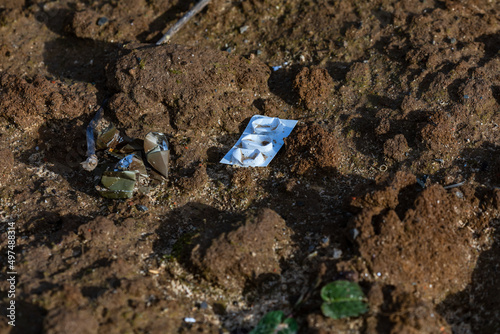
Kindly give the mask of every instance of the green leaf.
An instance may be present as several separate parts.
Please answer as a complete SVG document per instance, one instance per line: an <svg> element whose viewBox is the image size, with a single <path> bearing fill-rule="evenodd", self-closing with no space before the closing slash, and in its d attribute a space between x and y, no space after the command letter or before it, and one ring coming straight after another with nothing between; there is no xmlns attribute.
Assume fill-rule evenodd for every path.
<svg viewBox="0 0 500 334"><path fill-rule="evenodd" d="M324 286L321 291L321 296L324 301L321 307L322 311L325 316L337 319L356 316L367 312L368 308L364 300L365 297L361 289L357 283L348 281L335 281Z"/></svg>
<svg viewBox="0 0 500 334"><path fill-rule="evenodd" d="M284 315L283 311L277 310L279 311L272 311L268 313L262 318L258 324L249 334L293 334L297 333L298 327L296 321L292 318L288 318L283 321Z"/></svg>

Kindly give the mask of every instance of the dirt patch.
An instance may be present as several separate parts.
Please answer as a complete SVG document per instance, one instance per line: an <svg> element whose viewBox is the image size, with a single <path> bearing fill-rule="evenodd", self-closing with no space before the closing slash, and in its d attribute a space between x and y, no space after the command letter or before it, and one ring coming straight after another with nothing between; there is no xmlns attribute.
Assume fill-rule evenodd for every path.
<svg viewBox="0 0 500 334"><path fill-rule="evenodd" d="M407 291L416 291L418 296L424 299L442 299L445 295L459 291L464 288L470 276L476 257L468 244L473 237L471 231L465 227L472 211L470 200L463 194L449 193L440 186L432 186L418 194L413 203L414 208L399 212L400 204L398 198L386 199L390 204L373 208L364 207L362 212L354 220L354 228L358 229L360 234L356 239L361 254L373 275L384 282L393 285L403 284ZM372 195L375 201L379 197L386 197L389 193L383 190ZM397 197L410 196L406 191L411 192L411 189L404 189L402 193L398 192ZM446 266L442 266L440 257L446 258Z"/></svg>
<svg viewBox="0 0 500 334"><path fill-rule="evenodd" d="M455 154L458 150L457 141L455 135L456 127L456 123L453 117L449 114L442 112L436 112L427 116L428 120L427 124L424 125L420 132L421 138L424 145L431 150L443 155L444 154Z"/></svg>
<svg viewBox="0 0 500 334"><path fill-rule="evenodd" d="M307 109L314 110L319 108L327 102L333 87L333 80L325 69L320 69L318 68L312 69L305 67L296 75L294 82L294 89L296 90L300 100Z"/></svg>
<svg viewBox="0 0 500 334"><path fill-rule="evenodd" d="M312 173L316 170L324 168L333 168L337 166L340 153L339 144L333 134L328 132L320 126L315 125L309 126L299 126L294 130L294 134L286 140L285 153L288 161L286 163L291 166L291 171L301 175Z"/></svg>
<svg viewBox="0 0 500 334"><path fill-rule="evenodd" d="M86 91L84 95L67 88L61 82L49 81L40 76L35 77L31 82L9 75L3 75L0 79L0 90L2 114L3 121L8 122L17 126L26 131L36 131L46 120L58 120L66 118L72 119L89 111L88 104L95 105L95 91L92 89Z"/></svg>
<svg viewBox="0 0 500 334"><path fill-rule="evenodd" d="M178 45L167 45L153 48L149 46L137 49L118 59L117 64L109 69L108 78L112 88L120 92L110 100L111 109L115 111L121 125L137 136L143 135L152 128L173 129L184 131L191 129L204 131L220 128L227 131L236 132L240 122L258 112L252 105L255 100L268 92L266 82L269 77L270 70L258 60L249 60L233 56L226 52L220 52L210 49L190 48Z"/></svg>
<svg viewBox="0 0 500 334"><path fill-rule="evenodd" d="M2 167L0 167L0 173L2 176L2 183L8 181L10 177L13 168L14 162L14 157L11 150L7 148L0 150L0 159L2 162Z"/></svg>
<svg viewBox="0 0 500 334"><path fill-rule="evenodd" d="M398 134L393 138L387 140L384 144L384 153L387 157L395 160L400 161L404 160L406 156L409 149L406 139L403 134ZM385 124L381 124L378 129L381 133L381 128L385 127Z"/></svg>
<svg viewBox="0 0 500 334"><path fill-rule="evenodd" d="M283 219L272 210L264 209L253 217L249 217L242 226L234 231L224 234L213 240L209 248L203 249L203 245L208 241L202 241L194 246L191 256L191 261L203 274L206 278L229 290L242 291L246 285L269 279L267 276L281 274L280 261L290 255L290 232L287 228Z"/></svg>
<svg viewBox="0 0 500 334"><path fill-rule="evenodd" d="M87 310L77 311L69 311L64 308L60 309L55 309L50 312L45 319L44 324L44 331L47 333L59 333L69 331L73 333L90 334L98 332L98 324L95 318Z"/></svg>

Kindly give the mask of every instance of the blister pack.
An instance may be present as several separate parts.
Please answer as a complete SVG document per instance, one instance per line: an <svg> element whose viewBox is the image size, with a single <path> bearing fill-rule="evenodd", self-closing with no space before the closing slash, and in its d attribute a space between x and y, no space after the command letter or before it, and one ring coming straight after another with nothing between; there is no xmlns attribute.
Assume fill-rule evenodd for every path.
<svg viewBox="0 0 500 334"><path fill-rule="evenodd" d="M288 137L297 123L297 120L287 120L259 115L254 115L245 129L242 135L236 143L220 162L225 164L229 164L244 167L264 167L268 165L284 144L284 138Z"/></svg>

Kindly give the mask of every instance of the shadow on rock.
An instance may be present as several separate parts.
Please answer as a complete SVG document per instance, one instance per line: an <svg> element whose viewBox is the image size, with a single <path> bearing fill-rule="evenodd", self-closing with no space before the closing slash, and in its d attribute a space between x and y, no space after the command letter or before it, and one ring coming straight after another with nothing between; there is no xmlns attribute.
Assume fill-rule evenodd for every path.
<svg viewBox="0 0 500 334"><path fill-rule="evenodd" d="M90 83L98 88L99 91L106 91L106 85L105 66L116 59L120 50L119 44L110 43L87 39L82 39L74 37L62 37L45 43L43 56L49 72L58 78L74 81L81 81ZM104 98L100 95L98 98Z"/></svg>
<svg viewBox="0 0 500 334"><path fill-rule="evenodd" d="M326 64L326 68L328 72L335 82L344 82L346 78L346 76L350 68L352 63L350 62L329 62Z"/></svg>
<svg viewBox="0 0 500 334"><path fill-rule="evenodd" d="M29 220L26 228L27 232L35 236L34 240L27 246L28 250L32 247L37 247L44 245L58 244L62 242L65 236L71 233L77 234L79 226L87 222L89 217L85 217L71 214L65 215L61 215L55 212L45 211Z"/></svg>
<svg viewBox="0 0 500 334"><path fill-rule="evenodd" d="M478 148L469 148L463 149L460 153L461 159L457 159L452 163L456 168L460 170L463 178L468 179L471 175L475 176L476 181L489 185L496 186L500 186L500 157L498 153L500 152L500 147L489 142L485 142Z"/></svg>
<svg viewBox="0 0 500 334"><path fill-rule="evenodd" d="M73 35L70 28L72 19L75 14L73 10L62 8L57 3L53 3L40 4L40 9L35 15L36 19L40 22L46 25L48 29L58 34L61 37L45 42L43 55L45 63L49 72L58 78L69 80L89 82L94 85L100 90L105 89L105 77L104 70L106 65L116 58L119 50L120 44L116 43L110 43L84 38L79 38Z"/></svg>
<svg viewBox="0 0 500 334"><path fill-rule="evenodd" d="M488 34L482 35L476 38L475 41L484 43L485 49L485 53L484 57L480 60L479 65L482 66L487 62L498 55L498 53L500 50L500 33L495 33L493 34Z"/></svg>
<svg viewBox="0 0 500 334"><path fill-rule="evenodd" d="M489 249L481 253L477 261L476 266L472 274L472 279L470 284L463 290L459 292L448 296L438 307L439 313L443 315L455 330L462 328L470 328L471 332L476 333L496 333L500 325L500 300L498 297L500 294L500 222L496 219L490 222L490 226L493 230L491 237L493 243ZM496 189L492 200L498 209L500 206L500 191Z"/></svg>
<svg viewBox="0 0 500 334"><path fill-rule="evenodd" d="M9 317L9 312L8 307L10 306L6 303L0 304L2 311L2 316L6 319L0 323L0 331L3 333L17 334L36 333L41 333L43 326L43 320L47 312L43 309L31 303L28 303L24 301L17 301L15 305L15 315L13 323L16 326L12 326L7 322L13 321Z"/></svg>
<svg viewBox="0 0 500 334"><path fill-rule="evenodd" d="M80 163L86 159L86 129L91 116L83 115L79 117L71 119L62 119L50 120L40 127L38 131L39 137L39 143L33 148L23 153L28 164L32 156L38 152L43 152L43 160L50 171L61 176L68 181L71 187L69 191L71 194L73 188L92 196L97 194L95 187L94 177L100 170L90 173L82 169Z"/></svg>
<svg viewBox="0 0 500 334"><path fill-rule="evenodd" d="M188 260L190 253L194 247L193 240L203 235L209 239L215 238L225 232L230 231L237 220L243 216L224 212L212 207L201 203L191 202L183 206L170 211L158 228L155 232L159 237L153 246L154 252L161 257L178 259L181 263L189 266Z"/></svg>
<svg viewBox="0 0 500 334"><path fill-rule="evenodd" d="M274 94L278 96L282 99L288 104L293 105L298 102L295 94L293 94L294 84L294 80L297 74L303 66L297 65L293 65L286 68L282 68L275 71L272 71L268 81L269 90Z"/></svg>

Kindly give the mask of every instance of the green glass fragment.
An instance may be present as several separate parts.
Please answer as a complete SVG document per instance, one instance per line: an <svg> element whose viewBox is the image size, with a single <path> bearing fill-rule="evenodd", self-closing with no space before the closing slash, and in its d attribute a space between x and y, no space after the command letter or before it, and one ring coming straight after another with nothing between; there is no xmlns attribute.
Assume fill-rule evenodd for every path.
<svg viewBox="0 0 500 334"><path fill-rule="evenodd" d="M105 171L101 179L101 184L106 189L99 190L101 195L106 198L128 198L132 197L136 182L136 171L121 171L117 172L109 171Z"/></svg>

